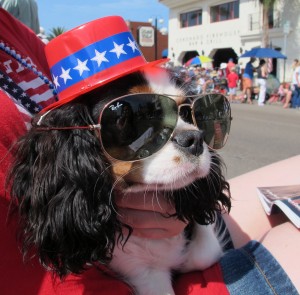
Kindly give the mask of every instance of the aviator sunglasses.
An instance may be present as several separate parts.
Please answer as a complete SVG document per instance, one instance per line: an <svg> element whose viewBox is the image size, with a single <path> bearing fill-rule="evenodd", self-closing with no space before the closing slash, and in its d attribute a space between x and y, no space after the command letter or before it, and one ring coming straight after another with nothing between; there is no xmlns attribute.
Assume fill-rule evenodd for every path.
<svg viewBox="0 0 300 295"><path fill-rule="evenodd" d="M203 138L205 143L212 149L219 149L223 147L227 140L230 128L232 118L230 104L225 96L221 94L209 94L193 96L188 96L192 103L183 103L178 106L175 100L169 95L164 95L148 93L141 93L137 94L131 94L116 98L108 103L100 112L97 125L61 127L38 127L37 130L55 130L84 129L95 130L98 132L103 151L110 157L117 160L126 161L135 161L142 160L154 154L164 147L169 140L171 140L179 117L184 121L193 125L203 132ZM48 113L45 113L36 125L40 125L41 119Z"/></svg>

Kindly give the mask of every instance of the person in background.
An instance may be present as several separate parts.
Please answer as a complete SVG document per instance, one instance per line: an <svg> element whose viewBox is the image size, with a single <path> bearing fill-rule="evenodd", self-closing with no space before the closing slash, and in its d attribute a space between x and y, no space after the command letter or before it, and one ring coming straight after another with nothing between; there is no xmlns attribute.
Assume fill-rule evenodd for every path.
<svg viewBox="0 0 300 295"><path fill-rule="evenodd" d="M260 87L258 101L258 106L264 106L265 102L266 92L267 87L266 86L266 82L268 75L267 63L266 62L264 59L261 59L259 63L259 65L257 69L257 73L258 83Z"/></svg>
<svg viewBox="0 0 300 295"><path fill-rule="evenodd" d="M297 66L299 62L299 60L298 59L294 59L292 66L292 71L294 71Z"/></svg>
<svg viewBox="0 0 300 295"><path fill-rule="evenodd" d="M256 59L252 57L251 57L249 62L246 65L242 79L243 83L243 87L242 98L245 102L244 98L246 94L247 98L247 103L252 104L251 96L252 94L253 79L254 75L254 70L253 63L254 63Z"/></svg>
<svg viewBox="0 0 300 295"><path fill-rule="evenodd" d="M292 104L292 108L300 108L300 62L298 61L295 65L295 67L293 73L293 81L292 79L293 89Z"/></svg>
<svg viewBox="0 0 300 295"><path fill-rule="evenodd" d="M282 102L284 102L283 107L284 108L289 108L292 96L292 89L291 91L289 83L284 83L280 86L280 90L278 91L282 97Z"/></svg>
<svg viewBox="0 0 300 295"><path fill-rule="evenodd" d="M227 77L228 84L229 90L229 102L233 102L237 101L236 96L236 91L238 83L239 77L236 71L235 67L231 67L230 70L230 72Z"/></svg>
<svg viewBox="0 0 300 295"><path fill-rule="evenodd" d="M40 32L40 27L38 13L38 8L37 4L35 0L0 0L0 6L31 29L36 33L34 34L39 34Z"/></svg>
<svg viewBox="0 0 300 295"><path fill-rule="evenodd" d="M228 88L227 77L227 63L222 63L221 62L220 67L218 70L218 74L217 79L218 79L218 83L216 83L217 88L219 88L219 90L222 90L222 93L227 94L228 94L229 90Z"/></svg>
<svg viewBox="0 0 300 295"><path fill-rule="evenodd" d="M268 104L279 102L283 103L283 108L289 108L292 96L292 91L290 85L290 83L282 82L284 83L281 83L277 91L271 95L268 101Z"/></svg>
<svg viewBox="0 0 300 295"><path fill-rule="evenodd" d="M230 58L228 62L225 70L226 74L226 77L229 77L227 76L231 73L231 69L234 67L236 67L235 63L233 62L233 58Z"/></svg>
<svg viewBox="0 0 300 295"><path fill-rule="evenodd" d="M293 74L297 64L298 64L299 60L296 58L294 59L289 72L289 76L287 80L287 81L291 81L292 83L293 78ZM291 82L291 86L292 88L292 84Z"/></svg>
<svg viewBox="0 0 300 295"><path fill-rule="evenodd" d="M226 63L222 63L221 62L220 67L218 70L218 78L221 79L226 79L226 71L227 65Z"/></svg>

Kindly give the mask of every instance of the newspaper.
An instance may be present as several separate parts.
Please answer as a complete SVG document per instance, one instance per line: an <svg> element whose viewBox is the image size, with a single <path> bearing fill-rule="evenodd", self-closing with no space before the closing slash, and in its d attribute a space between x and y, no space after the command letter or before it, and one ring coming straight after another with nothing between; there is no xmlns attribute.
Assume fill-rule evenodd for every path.
<svg viewBox="0 0 300 295"><path fill-rule="evenodd" d="M268 215L270 215L279 211L279 209L292 221L297 228L300 228L300 184L296 185L279 186L263 187L257 187L259 198L262 204L264 209Z"/></svg>

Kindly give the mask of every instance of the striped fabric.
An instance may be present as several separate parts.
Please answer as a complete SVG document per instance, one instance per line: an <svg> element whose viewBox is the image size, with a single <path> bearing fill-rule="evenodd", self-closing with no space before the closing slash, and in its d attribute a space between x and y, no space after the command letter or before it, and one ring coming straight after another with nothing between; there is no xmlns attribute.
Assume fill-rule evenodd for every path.
<svg viewBox="0 0 300 295"><path fill-rule="evenodd" d="M6 11L0 8L0 90L8 96L15 104L25 122L27 128L29 128L31 117L45 107L57 100L52 88L53 85L50 79L50 72L46 60L44 49L45 45L29 28L13 17ZM1 100L0 105L1 108Z"/></svg>
<svg viewBox="0 0 300 295"><path fill-rule="evenodd" d="M21 90L23 96L27 101L26 105L22 104L31 114L35 114L44 107L56 100L52 91L42 78L37 75L29 68L24 65L20 64L14 57L9 55L6 51L0 50L0 87L18 100L16 97L20 94ZM26 64L30 65L31 57L25 57L28 61ZM12 88L12 91L15 91L15 96L13 92L8 92L9 88ZM1 76L5 76L5 78L1 78ZM15 87L11 85L15 83Z"/></svg>
<svg viewBox="0 0 300 295"><path fill-rule="evenodd" d="M273 59L272 58L268 58L267 61L267 67L268 73L271 73L273 70Z"/></svg>

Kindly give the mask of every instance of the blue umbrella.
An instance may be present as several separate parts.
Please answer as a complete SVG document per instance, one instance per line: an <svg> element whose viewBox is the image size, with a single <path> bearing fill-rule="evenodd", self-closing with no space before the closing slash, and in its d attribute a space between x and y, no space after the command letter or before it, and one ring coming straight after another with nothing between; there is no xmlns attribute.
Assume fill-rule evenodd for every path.
<svg viewBox="0 0 300 295"><path fill-rule="evenodd" d="M161 54L163 58L166 57L168 57L168 49L164 49L162 52L162 54Z"/></svg>
<svg viewBox="0 0 300 295"><path fill-rule="evenodd" d="M254 48L250 50L241 55L240 58L246 57L265 58L279 58L286 59L287 57L278 51L271 48Z"/></svg>

